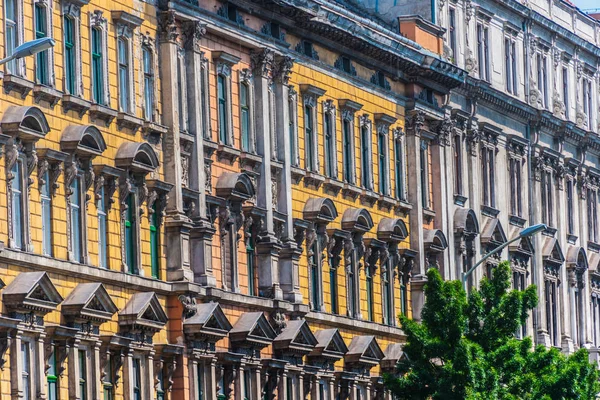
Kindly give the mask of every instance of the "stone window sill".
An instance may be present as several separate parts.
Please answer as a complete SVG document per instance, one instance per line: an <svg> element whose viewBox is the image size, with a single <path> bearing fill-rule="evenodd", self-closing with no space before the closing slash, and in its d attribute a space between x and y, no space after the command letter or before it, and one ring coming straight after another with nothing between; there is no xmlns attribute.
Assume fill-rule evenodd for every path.
<svg viewBox="0 0 600 400"><path fill-rule="evenodd" d="M15 75L10 74L6 74L3 78L3 83L6 95L13 91L19 93L22 99L25 99L34 87L34 82L22 77Z"/></svg>
<svg viewBox="0 0 600 400"><path fill-rule="evenodd" d="M99 120L103 122L107 128L117 116L118 114L116 110L110 108L100 104L93 104L90 108L89 112L92 120Z"/></svg>
<svg viewBox="0 0 600 400"><path fill-rule="evenodd" d="M34 101L38 104L43 101L48 103L52 109L54 108L63 95L63 93L51 87L39 84L36 84L33 88Z"/></svg>
<svg viewBox="0 0 600 400"><path fill-rule="evenodd" d="M119 129L128 129L134 133L143 126L143 120L131 114L123 112L119 112L117 115L117 125Z"/></svg>
<svg viewBox="0 0 600 400"><path fill-rule="evenodd" d="M68 94L64 94L62 98L62 105L65 113L69 111L74 111L78 114L80 118L90 109L91 105L90 101L85 100L80 97Z"/></svg>
<svg viewBox="0 0 600 400"><path fill-rule="evenodd" d="M217 148L217 157L218 161L225 161L229 163L229 165L233 165L233 164L240 156L240 151L228 145L223 144L219 144Z"/></svg>

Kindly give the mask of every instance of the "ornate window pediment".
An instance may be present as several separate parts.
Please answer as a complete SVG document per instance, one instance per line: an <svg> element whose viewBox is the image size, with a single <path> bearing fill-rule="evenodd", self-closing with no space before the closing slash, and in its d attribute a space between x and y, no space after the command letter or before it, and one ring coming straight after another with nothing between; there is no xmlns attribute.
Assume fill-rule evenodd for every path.
<svg viewBox="0 0 600 400"><path fill-rule="evenodd" d="M232 326L218 303L213 303L191 304L187 308L184 302L184 306L193 314L187 317L184 315L183 329L185 334L193 340L206 341L214 343L219 340L225 337L232 328Z"/></svg>
<svg viewBox="0 0 600 400"><path fill-rule="evenodd" d="M348 350L348 348L343 339L337 327L332 329L326 329L317 331L314 335L317 340L317 343L309 355L309 358L314 359L324 358L329 361L336 361L342 358Z"/></svg>
<svg viewBox="0 0 600 400"><path fill-rule="evenodd" d="M261 349L272 343L276 336L275 332L262 312L251 312L242 314L229 333L230 341L236 346L244 348L252 348Z"/></svg>
<svg viewBox="0 0 600 400"><path fill-rule="evenodd" d="M303 219L316 223L328 223L336 219L338 215L335 205L331 199L325 198L310 198L306 203L303 210Z"/></svg>
<svg viewBox="0 0 600 400"><path fill-rule="evenodd" d="M344 213L342 217L342 229L345 230L355 232L366 232L373 228L374 224L371 216L368 210L364 208L348 208Z"/></svg>
<svg viewBox="0 0 600 400"><path fill-rule="evenodd" d="M397 243L401 242L408 237L408 231L405 223L402 219L398 218L384 218L378 223L377 234L378 239L387 242L393 242Z"/></svg>
<svg viewBox="0 0 600 400"><path fill-rule="evenodd" d="M94 125L69 125L63 132L60 143L62 151L84 157L93 157L101 155L106 148L106 144L102 134Z"/></svg>
<svg viewBox="0 0 600 400"><path fill-rule="evenodd" d="M61 308L62 313L68 321L78 323L85 321L89 321L98 324L109 321L118 310L104 286L100 283L79 283L62 303Z"/></svg>
<svg viewBox="0 0 600 400"><path fill-rule="evenodd" d="M310 329L306 320L289 320L287 324L286 328L282 330L280 334L273 340L273 348L282 352L283 353L291 353L302 356L311 352L318 342L316 338Z"/></svg>
<svg viewBox="0 0 600 400"><path fill-rule="evenodd" d="M366 368L367 370L379 364L380 360L383 360L384 354L377 342L374 336L354 336L344 357L345 364L353 367L353 370L356 366L360 369Z"/></svg>
<svg viewBox="0 0 600 400"><path fill-rule="evenodd" d="M33 106L10 106L4 113L0 125L3 134L11 136L15 138L17 137L24 141L36 141L44 137L49 132L50 128L44 113L38 108Z"/></svg>
<svg viewBox="0 0 600 400"><path fill-rule="evenodd" d="M423 238L425 246L426 251L435 252L443 252L448 246L447 240L445 236L441 230L437 229L429 230L431 229L424 229Z"/></svg>
<svg viewBox="0 0 600 400"><path fill-rule="evenodd" d="M120 168L126 169L132 172L147 173L154 172L159 165L158 157L152 146L148 143L127 142L122 144L118 149L115 161L116 166Z"/></svg>
<svg viewBox="0 0 600 400"><path fill-rule="evenodd" d="M545 263L551 266L555 269L559 268L565 260L565 258L559 243L557 239L552 237L548 237L545 241L542 250L542 257Z"/></svg>
<svg viewBox="0 0 600 400"><path fill-rule="evenodd" d="M390 343L384 352L384 356L381 361L381 365L382 369L389 371L393 371L399 361L407 359L406 355L403 351L403 344L397 343Z"/></svg>
<svg viewBox="0 0 600 400"><path fill-rule="evenodd" d="M25 272L19 274L2 292L2 297L4 305L10 310L18 314L28 314L32 312L38 315L42 316L56 309L63 299L49 277L45 272Z"/></svg>
<svg viewBox="0 0 600 400"><path fill-rule="evenodd" d="M119 325L125 333L142 339L139 341L147 341L146 333L150 333L150 336L162 329L168 320L167 316L159 302L158 298L154 292L141 292L133 295L123 309L119 313L118 317L119 321Z"/></svg>
<svg viewBox="0 0 600 400"><path fill-rule="evenodd" d="M486 245L490 245L494 248L506 242L507 238L503 228L502 227L500 221L496 218L489 218L484 227L481 233L481 242Z"/></svg>

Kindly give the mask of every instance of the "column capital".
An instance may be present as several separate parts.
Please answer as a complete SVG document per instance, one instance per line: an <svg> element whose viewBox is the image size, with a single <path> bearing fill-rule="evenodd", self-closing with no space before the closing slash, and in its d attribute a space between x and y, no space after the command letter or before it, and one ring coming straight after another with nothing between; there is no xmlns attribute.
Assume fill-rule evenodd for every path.
<svg viewBox="0 0 600 400"><path fill-rule="evenodd" d="M274 58L275 56L273 50L268 49L264 48L257 51L253 51L250 55L252 69L254 74L261 77L268 78L272 76L274 64Z"/></svg>

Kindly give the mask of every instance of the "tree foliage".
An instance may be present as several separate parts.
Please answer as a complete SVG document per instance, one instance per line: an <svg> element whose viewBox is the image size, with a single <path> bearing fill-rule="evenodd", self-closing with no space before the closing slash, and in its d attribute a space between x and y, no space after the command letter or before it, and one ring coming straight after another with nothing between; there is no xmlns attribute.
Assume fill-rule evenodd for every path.
<svg viewBox="0 0 600 400"><path fill-rule="evenodd" d="M514 399L539 400L596 399L596 395L600 390L598 370L588 360L588 352L583 348L568 357L556 349L550 349L540 346L534 349L530 338L516 339L513 334L527 320L529 312L536 306L538 302L535 285L523 291L510 290L510 266L508 262L503 262L493 270L492 279L483 279L479 290L473 290L468 298L459 281L444 281L437 270L431 268L427 273L428 281L425 287L426 302L422 311L422 322L418 323L404 316L400 317L401 325L408 339L404 347L405 357L398 364L396 374L383 376L385 384L398 399L468 400Z"/></svg>

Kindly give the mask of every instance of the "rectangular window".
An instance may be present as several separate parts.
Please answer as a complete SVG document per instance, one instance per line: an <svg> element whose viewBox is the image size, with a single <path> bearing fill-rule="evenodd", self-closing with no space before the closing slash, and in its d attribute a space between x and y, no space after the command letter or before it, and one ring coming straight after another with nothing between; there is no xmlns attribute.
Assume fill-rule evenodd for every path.
<svg viewBox="0 0 600 400"><path fill-rule="evenodd" d="M565 116L568 120L569 119L570 113L570 94L569 87L570 83L569 76L569 71L567 67L563 67L562 73L563 87L563 100L565 108Z"/></svg>
<svg viewBox="0 0 600 400"><path fill-rule="evenodd" d="M23 161L19 158L13 165L11 172L14 177L11 184L11 194L12 200L11 204L12 212L12 225L13 231L14 247L23 250L25 245L25 226L24 226L26 219L24 213L24 198L25 194L23 190Z"/></svg>
<svg viewBox="0 0 600 400"><path fill-rule="evenodd" d="M160 253L161 255L160 246L160 237L159 214L154 204L153 208L153 212L150 219L150 245L151 267L151 276L156 279L160 279Z"/></svg>
<svg viewBox="0 0 600 400"><path fill-rule="evenodd" d="M68 93L73 95L77 94L76 81L76 59L75 36L75 23L74 19L68 16L64 16L63 21L64 40L65 56L64 55L65 63L64 74L65 84L65 88Z"/></svg>
<svg viewBox="0 0 600 400"><path fill-rule="evenodd" d="M600 345L600 299L597 293L592 293L591 309L592 319L593 345L596 347Z"/></svg>
<svg viewBox="0 0 600 400"><path fill-rule="evenodd" d="M344 166L343 170L344 178L344 182L354 184L354 173L353 148L353 142L354 138L352 130L352 122L348 119L343 119L342 123L343 137L343 158Z"/></svg>
<svg viewBox="0 0 600 400"><path fill-rule="evenodd" d="M420 171L421 193L421 199L423 208L428 209L430 208L429 197L429 170L428 166L429 160L429 147L427 141L421 141L420 154Z"/></svg>
<svg viewBox="0 0 600 400"><path fill-rule="evenodd" d="M490 81L489 49L489 31L487 27L479 23L477 26L477 43L479 74L481 80Z"/></svg>
<svg viewBox="0 0 600 400"><path fill-rule="evenodd" d="M104 373L103 380L102 385L103 383L104 400L114 400L114 386L113 377L114 375L112 361L112 356L108 354Z"/></svg>
<svg viewBox="0 0 600 400"><path fill-rule="evenodd" d="M290 146L290 158L292 166L298 166L298 155L296 132L297 117L296 110L296 102L291 95L288 100L289 116L289 124L288 131Z"/></svg>
<svg viewBox="0 0 600 400"><path fill-rule="evenodd" d="M566 179L567 193L567 208L568 230L568 234L574 234L574 214L573 216L574 210L574 183L572 179Z"/></svg>
<svg viewBox="0 0 600 400"><path fill-rule="evenodd" d="M385 323L389 325L393 325L395 320L395 311L393 305L393 297L394 293L393 286L393 273L389 260L386 264L386 267L382 274L382 294L383 308Z"/></svg>
<svg viewBox="0 0 600 400"><path fill-rule="evenodd" d="M151 50L146 47L142 47L143 62L144 84L144 116L146 120L150 121L154 121L154 77L153 54Z"/></svg>
<svg viewBox="0 0 600 400"><path fill-rule="evenodd" d="M363 187L368 190L372 189L371 184L371 177L370 142L371 138L370 134L370 130L368 126L361 126L361 181Z"/></svg>
<svg viewBox="0 0 600 400"><path fill-rule="evenodd" d="M77 262L83 262L82 255L83 257L83 224L85 223L84 218L84 202L82 198L81 175L77 175L73 180L70 189L71 193L70 195L71 229L71 240L73 256L73 260Z"/></svg>
<svg viewBox="0 0 600 400"><path fill-rule="evenodd" d="M48 36L47 23L47 8L39 3L35 3L34 9L35 15L35 39L40 39ZM48 85L48 50L37 53L36 58L36 62L35 66L36 70L36 82L43 85Z"/></svg>
<svg viewBox="0 0 600 400"><path fill-rule="evenodd" d="M461 195L463 191L462 186L462 171L463 153L461 136L457 134L454 138L454 149L453 147L454 155L454 186L455 194Z"/></svg>
<svg viewBox="0 0 600 400"><path fill-rule="evenodd" d="M130 104L129 81L129 57L128 40L123 37L119 37L118 42L118 65L119 87L119 104L121 111L127 113L131 112L129 105Z"/></svg>
<svg viewBox="0 0 600 400"><path fill-rule="evenodd" d="M541 95L542 104L544 108L548 108L548 89L547 84L548 86L547 69L547 57L541 54L537 54L537 76L538 90L540 91Z"/></svg>
<svg viewBox="0 0 600 400"><path fill-rule="evenodd" d="M42 221L42 246L43 254L47 256L52 256L52 200L50 191L49 172L46 172L43 177L43 183L40 190Z"/></svg>
<svg viewBox="0 0 600 400"><path fill-rule="evenodd" d="M483 192L483 201L484 205L491 207L495 207L495 149L483 146L482 149L482 153L483 185L484 183Z"/></svg>
<svg viewBox="0 0 600 400"><path fill-rule="evenodd" d="M583 91L583 111L587 118L587 125L590 130L592 129L593 113L592 84L591 80L587 79L582 79Z"/></svg>
<svg viewBox="0 0 600 400"><path fill-rule="evenodd" d="M408 295L407 276L404 274L402 274L400 280L400 303L401 311L402 315L407 315L408 307Z"/></svg>
<svg viewBox="0 0 600 400"><path fill-rule="evenodd" d="M378 135L378 149L379 179L379 192L384 195L389 195L388 190L388 184L387 149L387 145L386 141L387 139L387 135L380 132Z"/></svg>
<svg viewBox="0 0 600 400"><path fill-rule="evenodd" d="M457 44L456 37L457 39L456 26L456 10L453 8L449 8L449 42L450 48L452 52L452 59L454 63L456 63L457 57Z"/></svg>
<svg viewBox="0 0 600 400"><path fill-rule="evenodd" d="M164 377L163 370L161 369L157 372L156 385L156 400L165 400L165 392Z"/></svg>
<svg viewBox="0 0 600 400"><path fill-rule="evenodd" d="M224 144L228 144L228 136L227 105L227 101L228 101L226 92L227 84L225 75L219 74L217 78L218 102L218 114L219 138L220 142Z"/></svg>
<svg viewBox="0 0 600 400"><path fill-rule="evenodd" d="M52 352L48 360L46 376L47 383L48 389L48 400L58 400L58 376L55 351Z"/></svg>
<svg viewBox="0 0 600 400"><path fill-rule="evenodd" d="M313 122L313 108L307 104L304 109L305 140L306 151L306 155L305 168L309 171L314 171L316 168L316 156L314 153L315 142Z"/></svg>
<svg viewBox="0 0 600 400"><path fill-rule="evenodd" d="M591 242L598 243L598 224L597 201L597 191L592 189L588 189L587 197L588 225L588 237Z"/></svg>
<svg viewBox="0 0 600 400"><path fill-rule="evenodd" d="M558 307L557 302L558 298L557 289L557 284L554 280L545 279L545 295L546 317L546 323L551 345L556 347L559 346L558 323Z"/></svg>
<svg viewBox="0 0 600 400"><path fill-rule="evenodd" d="M133 400L142 400L142 382L141 361L139 358L133 358L133 380L132 384L133 388Z"/></svg>
<svg viewBox="0 0 600 400"><path fill-rule="evenodd" d="M137 274L136 243L136 239L137 219L135 215L137 209L136 205L135 194L129 194L127 201L127 206L126 215L124 223L125 233L125 249L126 263L128 268L128 272L132 274Z"/></svg>
<svg viewBox="0 0 600 400"><path fill-rule="evenodd" d="M514 95L518 94L517 90L518 86L517 70L516 49L516 43L514 40L506 38L505 41L505 61L506 83L506 88L508 92Z"/></svg>
<svg viewBox="0 0 600 400"><path fill-rule="evenodd" d="M104 68L102 30L98 28L92 28L91 32L92 34L91 48L92 54L92 77L93 99L95 103L105 105L105 96L104 89L105 85L104 80Z"/></svg>
<svg viewBox="0 0 600 400"><path fill-rule="evenodd" d="M248 293L251 297L256 295L255 286L255 254L254 241L252 237L247 240L246 247L246 260L247 264L248 286Z"/></svg>
<svg viewBox="0 0 600 400"><path fill-rule="evenodd" d="M18 8L17 0L5 0L5 7L4 5L5 13L5 39L6 43L5 56L8 57L12 55L15 48L19 45L18 20ZM17 72L17 60L14 59L6 63L7 69L9 73L16 74Z"/></svg>
<svg viewBox="0 0 600 400"><path fill-rule="evenodd" d="M86 350L78 350L79 372L79 377L80 399L83 400L88 400L89 396L88 395L88 375L87 358L87 354Z"/></svg>
<svg viewBox="0 0 600 400"><path fill-rule="evenodd" d="M98 242L99 262L99 266L103 268L108 268L108 242L107 238L108 230L107 219L106 198L105 189L103 186L99 191L99 198L97 202L98 224Z"/></svg>
<svg viewBox="0 0 600 400"><path fill-rule="evenodd" d="M356 264L354 258L355 257L351 257L351 267L348 273L347 298L348 310L351 317L355 317L357 313L357 307L356 303L357 301L355 293L356 280L355 273Z"/></svg>
<svg viewBox="0 0 600 400"><path fill-rule="evenodd" d="M552 177L552 173L544 169L541 173L541 181L542 203L542 222L549 226L553 226L553 205L554 201L553 196Z"/></svg>
<svg viewBox="0 0 600 400"><path fill-rule="evenodd" d="M374 321L374 290L373 277L372 272L370 267L365 268L366 276L366 297L367 303L368 321Z"/></svg>
<svg viewBox="0 0 600 400"><path fill-rule="evenodd" d="M334 314L338 314L338 294L337 287L338 289L337 269L332 265L334 261L330 259L329 264L330 270L329 268L330 288L330 294L331 312Z"/></svg>
<svg viewBox="0 0 600 400"><path fill-rule="evenodd" d="M186 61L185 52L179 51L177 58L177 82L178 96L177 96L179 123L179 130L182 132L187 132L189 124L187 108L187 104L186 65Z"/></svg>
<svg viewBox="0 0 600 400"><path fill-rule="evenodd" d="M335 145L335 141L333 121L332 122L333 117L332 113L324 113L323 117L324 127L324 137L325 164L325 170L326 176L332 178L336 178L335 173L335 156L334 152L336 151Z"/></svg>
<svg viewBox="0 0 600 400"><path fill-rule="evenodd" d="M252 387L251 378L252 380L251 374L252 374L251 370L247 369L246 368L243 372L243 382L244 400L251 400L252 398Z"/></svg>
<svg viewBox="0 0 600 400"><path fill-rule="evenodd" d="M314 58L315 51L314 48L313 43L308 41L303 41L303 47L302 47L304 55L308 56L309 57Z"/></svg>
<svg viewBox="0 0 600 400"><path fill-rule="evenodd" d="M395 147L394 151L395 167L396 196L399 200L406 200L405 178L404 159L404 154L403 143L401 139L397 139L394 141Z"/></svg>
<svg viewBox="0 0 600 400"><path fill-rule="evenodd" d="M311 287L311 301L313 310L320 310L320 282L319 275L320 259L320 255L318 252L318 245L316 239L309 250L309 267Z"/></svg>
<svg viewBox="0 0 600 400"><path fill-rule="evenodd" d="M242 150L247 152L250 151L250 123L251 125L250 116L250 89L248 83L242 83L240 86L240 119L241 141L241 146Z"/></svg>
<svg viewBox="0 0 600 400"><path fill-rule="evenodd" d="M510 171L510 180L511 202L511 214L514 216L522 216L522 207L521 184L521 159L511 158L509 163Z"/></svg>
<svg viewBox="0 0 600 400"><path fill-rule="evenodd" d="M201 363L198 363L196 368L197 380L196 391L197 399L202 400L204 400L204 374L203 367Z"/></svg>
<svg viewBox="0 0 600 400"><path fill-rule="evenodd" d="M23 395L22 400L32 400L32 385L33 379L32 374L33 372L31 356L31 347L30 343L26 341L21 341L21 356L23 365L22 368L22 374L21 379Z"/></svg>

